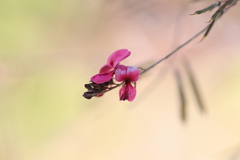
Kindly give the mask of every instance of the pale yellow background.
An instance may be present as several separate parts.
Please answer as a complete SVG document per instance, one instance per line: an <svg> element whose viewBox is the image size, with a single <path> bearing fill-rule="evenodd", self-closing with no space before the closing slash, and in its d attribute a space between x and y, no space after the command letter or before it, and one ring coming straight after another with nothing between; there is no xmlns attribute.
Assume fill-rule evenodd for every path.
<svg viewBox="0 0 240 160"><path fill-rule="evenodd" d="M209 35L203 42L199 43L201 36L155 68L143 75L137 83L137 97L132 103L119 101L118 92L119 88L108 93L102 97L89 100L84 99L82 95L86 90L83 85L88 82L91 76L97 73L101 66L105 64L109 55L116 50L124 48L129 49L133 54L121 64L145 68L164 56L203 28L215 10L202 15L190 16L190 14L209 5L215 1L199 1L194 3L189 1L144 0L11 0L0 0L0 152L0 160L222 160L237 159L240 149L240 41L239 4L230 9L215 25ZM201 114L198 108L181 63L183 56L188 58L194 71L207 110L207 114ZM178 68L183 76L184 87L187 98L188 118L185 124L181 122L179 100L177 87L173 72L174 67Z"/></svg>

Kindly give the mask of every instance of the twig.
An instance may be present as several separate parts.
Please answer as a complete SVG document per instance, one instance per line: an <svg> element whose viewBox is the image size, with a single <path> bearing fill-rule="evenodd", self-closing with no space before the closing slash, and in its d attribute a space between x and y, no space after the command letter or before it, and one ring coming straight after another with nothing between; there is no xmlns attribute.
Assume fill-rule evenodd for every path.
<svg viewBox="0 0 240 160"><path fill-rule="evenodd" d="M145 69L140 73L141 75L154 67L164 60L170 57L171 56L176 52L189 43L201 34L206 30L208 29L211 24L211 23L209 24L204 28L196 34L191 38L181 45L174 50L170 53L164 57L153 64L152 65Z"/></svg>

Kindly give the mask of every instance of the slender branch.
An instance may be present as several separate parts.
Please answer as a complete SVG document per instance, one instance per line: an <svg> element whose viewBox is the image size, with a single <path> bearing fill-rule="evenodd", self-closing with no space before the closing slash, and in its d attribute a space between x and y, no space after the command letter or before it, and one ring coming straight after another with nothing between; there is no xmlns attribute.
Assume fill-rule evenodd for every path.
<svg viewBox="0 0 240 160"><path fill-rule="evenodd" d="M211 24L211 23L209 24L204 28L196 34L191 38L178 47L170 53L164 57L153 64L147 68L143 70L140 74L142 74L146 72L154 67L164 60L168 58L174 54L176 52L186 45L197 37L201 34L206 30L208 29Z"/></svg>
<svg viewBox="0 0 240 160"><path fill-rule="evenodd" d="M176 52L193 40L205 31L207 32L204 35L204 36L201 41L207 36L213 25L215 21L219 18L231 7L236 4L237 1L240 1L238 0L226 0L226 1L215 13L212 17L209 24L204 28L196 34L191 38L167 55L150 66L141 72L140 74L142 74L146 72L154 67L164 60L168 58L174 54ZM205 9L201 10L200 9L200 13L203 13L203 10L205 13ZM207 10L212 9L210 5L210 9L208 6ZM214 4L214 7L216 7L216 4ZM217 5L219 5L218 3Z"/></svg>

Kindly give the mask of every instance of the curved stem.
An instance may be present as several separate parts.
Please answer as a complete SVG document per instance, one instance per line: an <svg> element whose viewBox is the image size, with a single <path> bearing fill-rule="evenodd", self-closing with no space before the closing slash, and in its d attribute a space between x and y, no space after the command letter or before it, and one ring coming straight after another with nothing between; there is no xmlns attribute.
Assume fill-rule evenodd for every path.
<svg viewBox="0 0 240 160"><path fill-rule="evenodd" d="M209 24L204 28L196 34L191 38L185 42L181 45L179 46L174 50L164 57L153 64L147 68L143 70L140 74L142 74L146 72L154 67L164 60L168 58L183 47L193 40L201 34L206 30L208 29L208 28L211 24L211 23Z"/></svg>

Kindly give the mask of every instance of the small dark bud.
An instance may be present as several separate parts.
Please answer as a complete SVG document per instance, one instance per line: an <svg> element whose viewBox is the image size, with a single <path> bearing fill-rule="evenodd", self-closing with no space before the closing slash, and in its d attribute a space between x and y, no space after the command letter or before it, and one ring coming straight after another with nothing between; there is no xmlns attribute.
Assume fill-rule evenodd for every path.
<svg viewBox="0 0 240 160"><path fill-rule="evenodd" d="M90 84L85 84L85 88L89 90L92 90L92 88Z"/></svg>
<svg viewBox="0 0 240 160"><path fill-rule="evenodd" d="M83 97L87 99L91 99L93 97L91 92L85 92L83 95Z"/></svg>
<svg viewBox="0 0 240 160"><path fill-rule="evenodd" d="M88 91L83 94L83 98L84 97L87 99L91 99L93 97L98 97L102 96L105 92L106 91L110 89L111 85L115 84L114 83L112 79L108 81L103 83L98 84L98 83L91 82L87 84L84 85L85 87Z"/></svg>

